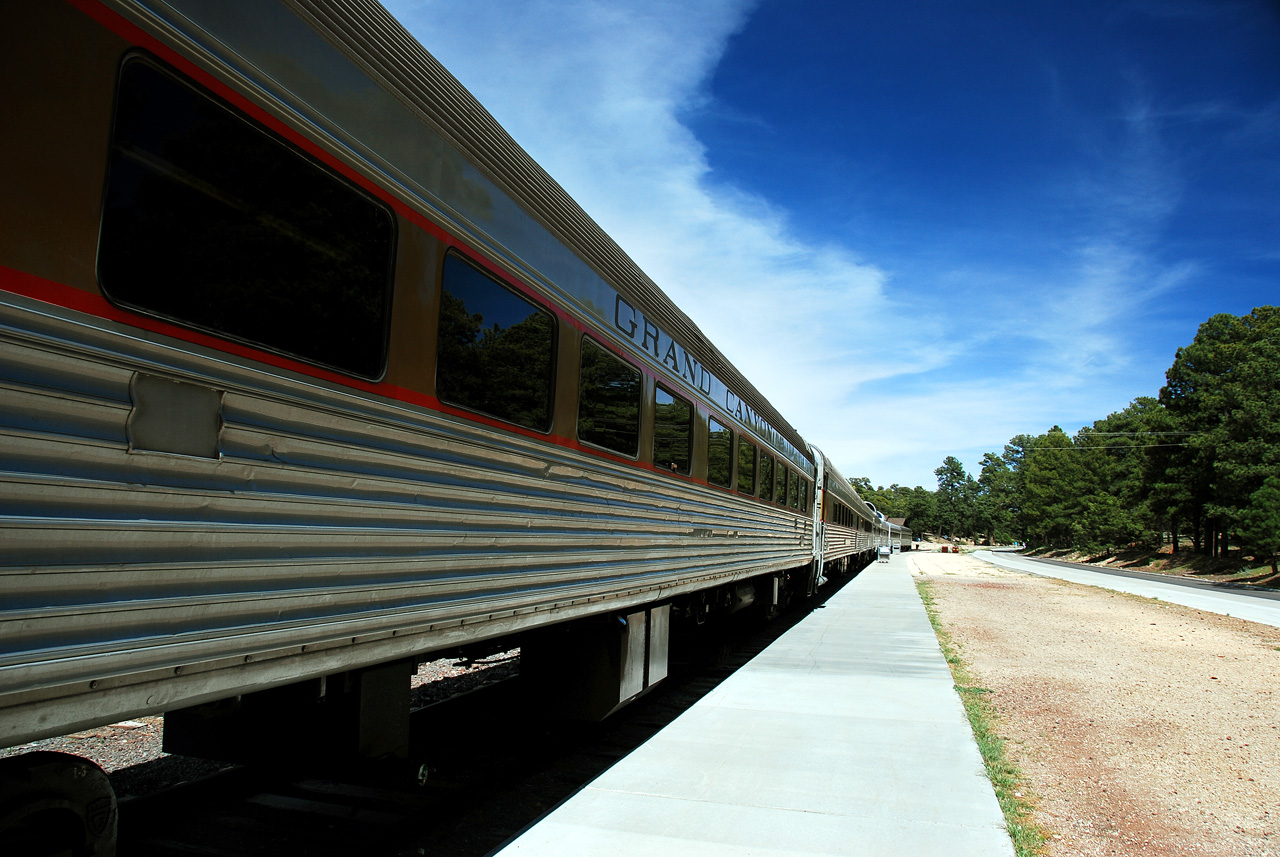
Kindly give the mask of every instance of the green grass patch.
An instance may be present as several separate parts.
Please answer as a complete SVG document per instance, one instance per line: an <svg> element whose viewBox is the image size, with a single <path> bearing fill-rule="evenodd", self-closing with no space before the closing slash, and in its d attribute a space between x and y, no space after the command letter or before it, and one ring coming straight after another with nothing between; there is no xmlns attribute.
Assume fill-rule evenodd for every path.
<svg viewBox="0 0 1280 857"><path fill-rule="evenodd" d="M988 776L994 787L1017 857L1035 857L1044 853L1048 835L1033 819L1034 803L1022 772L1005 757L1003 740L996 731L998 715L991 698L992 690L977 685L965 665L949 632L941 625L929 581L917 577L916 586L952 674L954 683L969 720Z"/></svg>

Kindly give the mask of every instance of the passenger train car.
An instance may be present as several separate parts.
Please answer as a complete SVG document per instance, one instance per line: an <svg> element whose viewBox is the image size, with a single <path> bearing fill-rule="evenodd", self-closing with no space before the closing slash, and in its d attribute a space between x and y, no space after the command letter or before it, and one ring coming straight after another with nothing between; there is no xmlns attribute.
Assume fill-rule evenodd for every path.
<svg viewBox="0 0 1280 857"><path fill-rule="evenodd" d="M748 607L768 610L814 591L825 573L865 563L889 533L837 472L422 47L375 2L303 0L54 0L6 4L0 51L6 126L0 137L0 732L0 747L162 711L171 750L242 753L250 723L264 745L287 744L302 723L322 720L354 755L403 754L407 713L369 718L358 711L407 709L407 676L427 653L496 640L524 645L526 672L547 682L549 704L599 718L663 678L669 624Z"/></svg>

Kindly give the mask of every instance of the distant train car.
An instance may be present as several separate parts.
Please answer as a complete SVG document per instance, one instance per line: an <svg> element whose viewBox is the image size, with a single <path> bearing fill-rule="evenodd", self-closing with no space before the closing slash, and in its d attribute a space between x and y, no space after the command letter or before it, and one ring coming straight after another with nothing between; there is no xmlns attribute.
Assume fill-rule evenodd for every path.
<svg viewBox="0 0 1280 857"><path fill-rule="evenodd" d="M822 473L822 497L821 520L817 526L825 572L840 572L860 568L873 559L880 544L885 543L886 531L873 507L865 503L830 460L818 450L813 449Z"/></svg>
<svg viewBox="0 0 1280 857"><path fill-rule="evenodd" d="M913 532L905 524L905 519L893 518L887 520L893 551L908 551L912 549Z"/></svg>

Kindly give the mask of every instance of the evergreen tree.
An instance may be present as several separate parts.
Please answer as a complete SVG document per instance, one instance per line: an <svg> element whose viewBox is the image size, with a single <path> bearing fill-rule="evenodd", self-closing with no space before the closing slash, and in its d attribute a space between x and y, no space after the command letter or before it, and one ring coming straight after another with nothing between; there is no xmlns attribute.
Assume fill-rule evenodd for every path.
<svg viewBox="0 0 1280 857"><path fill-rule="evenodd" d="M935 497L936 503L935 514L939 531L949 536L967 535L966 528L972 517L972 509L967 506L972 496L977 493L968 485L973 481L960 461L953 456L947 456L941 466L934 471L938 481L938 489Z"/></svg>
<svg viewBox="0 0 1280 857"><path fill-rule="evenodd" d="M982 467L978 481L979 491L980 528L992 545L1013 540L1014 534L1013 528L1015 509L1020 507L1020 498L1015 496L1016 475L1005 458L994 453L986 453L983 458Z"/></svg>
<svg viewBox="0 0 1280 857"><path fill-rule="evenodd" d="M1148 427L1150 416L1162 408L1156 400L1146 397L1136 400L1122 411L1114 413L1079 432L1074 442L1083 468L1081 514L1075 542L1077 547L1094 550L1133 544L1147 536L1158 548L1155 525L1145 503L1145 449L1164 435L1153 435Z"/></svg>
<svg viewBox="0 0 1280 857"><path fill-rule="evenodd" d="M1240 512L1238 530L1246 548L1251 549L1255 558L1270 562L1272 574L1280 574L1280 570L1277 566L1280 553L1280 477L1268 476L1260 488L1251 495L1249 505Z"/></svg>
<svg viewBox="0 0 1280 857"><path fill-rule="evenodd" d="M1033 545L1065 548L1073 546L1083 508L1084 472L1072 441L1060 427L1055 426L1047 433L1037 438L1024 466L1024 511L1028 524L1028 543Z"/></svg>
<svg viewBox="0 0 1280 857"><path fill-rule="evenodd" d="M919 485L910 490L905 502L905 512L906 524L916 536L926 532L937 532L938 528L935 514L935 494Z"/></svg>
<svg viewBox="0 0 1280 857"><path fill-rule="evenodd" d="M1203 551L1217 557L1225 551L1228 535L1267 477L1280 471L1280 307L1259 307L1245 317L1217 314L1201 325L1192 344L1178 350L1159 398L1185 430L1193 432L1164 476L1183 485L1186 509L1199 548L1199 532L1205 530Z"/></svg>

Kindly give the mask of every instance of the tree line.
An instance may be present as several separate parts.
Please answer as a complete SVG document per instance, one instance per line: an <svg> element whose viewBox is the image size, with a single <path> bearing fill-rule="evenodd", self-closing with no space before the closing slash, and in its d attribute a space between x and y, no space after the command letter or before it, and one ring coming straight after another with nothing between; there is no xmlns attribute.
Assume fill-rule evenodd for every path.
<svg viewBox="0 0 1280 857"><path fill-rule="evenodd" d="M1057 426L1040 435L1015 435L1000 452L985 453L976 479L951 455L936 469L938 488L872 487L867 479L850 479L856 490L889 517L904 517L911 530L1004 543L1019 541L1034 547L1072 548L1093 553L1138 545L1154 551L1170 540L1175 550L1185 538L1196 553L1221 558L1231 546L1276 570L1280 547L1280 308L1264 305L1243 316L1216 314L1201 325L1192 343L1179 349L1157 396L1137 398L1126 407L1070 435Z"/></svg>

